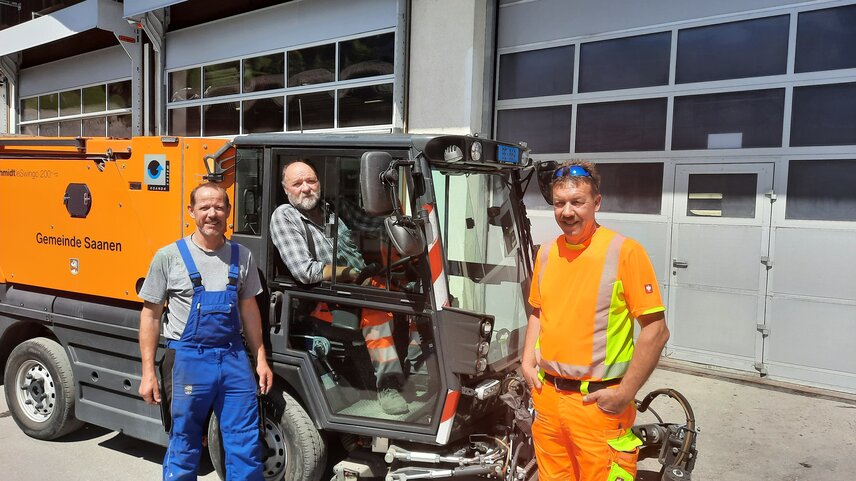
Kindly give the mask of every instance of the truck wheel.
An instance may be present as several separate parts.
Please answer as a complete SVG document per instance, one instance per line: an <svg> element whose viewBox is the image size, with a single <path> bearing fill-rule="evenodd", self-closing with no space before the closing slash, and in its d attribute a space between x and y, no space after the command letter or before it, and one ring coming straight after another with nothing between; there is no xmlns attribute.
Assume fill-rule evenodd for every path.
<svg viewBox="0 0 856 481"><path fill-rule="evenodd" d="M4 374L6 400L13 418L24 433L34 438L46 440L55 439L82 427L83 423L74 417L75 387L72 369L66 353L60 344L48 338L40 337L23 342L12 351L8 359Z"/></svg>
<svg viewBox="0 0 856 481"><path fill-rule="evenodd" d="M265 414L265 427L263 451L264 455L264 473L266 481L318 481L326 468L326 445L308 414L293 397L275 385L266 398L269 403L264 410ZM221 479L225 479L225 457L217 418L212 414L208 432L208 447L213 466Z"/></svg>

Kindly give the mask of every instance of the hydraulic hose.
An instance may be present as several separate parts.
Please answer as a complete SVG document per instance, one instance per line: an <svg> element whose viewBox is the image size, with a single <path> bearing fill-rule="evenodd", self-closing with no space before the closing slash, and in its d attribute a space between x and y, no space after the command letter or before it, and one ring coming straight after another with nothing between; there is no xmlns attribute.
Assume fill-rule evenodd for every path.
<svg viewBox="0 0 856 481"><path fill-rule="evenodd" d="M694 414L692 409L687 399L680 393L676 390L667 388L668 389L660 389L650 392L639 405L638 412L645 412L653 400L660 395L666 395L676 400L683 409L686 417L686 426L687 432L679 451L675 459L674 465L681 465L690 454L690 449L696 437L696 432Z"/></svg>

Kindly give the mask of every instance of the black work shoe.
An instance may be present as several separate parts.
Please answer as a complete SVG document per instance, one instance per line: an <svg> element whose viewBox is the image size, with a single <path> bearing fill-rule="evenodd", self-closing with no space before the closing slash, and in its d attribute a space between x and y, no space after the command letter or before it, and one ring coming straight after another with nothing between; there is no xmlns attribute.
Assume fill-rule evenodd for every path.
<svg viewBox="0 0 856 481"><path fill-rule="evenodd" d="M382 409L386 414L393 415L399 415L407 413L409 410L406 401L398 390L390 387L389 387L378 390L378 401Z"/></svg>

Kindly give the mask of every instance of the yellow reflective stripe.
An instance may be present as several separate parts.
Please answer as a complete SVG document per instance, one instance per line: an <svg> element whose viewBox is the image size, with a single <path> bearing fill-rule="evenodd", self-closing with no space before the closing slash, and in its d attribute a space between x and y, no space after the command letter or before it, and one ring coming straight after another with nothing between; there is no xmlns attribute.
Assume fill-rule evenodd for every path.
<svg viewBox="0 0 856 481"><path fill-rule="evenodd" d="M583 395L588 395L589 393L589 381L581 381L580 384L580 393Z"/></svg>
<svg viewBox="0 0 856 481"><path fill-rule="evenodd" d="M664 312L666 308L662 306L658 306L644 311L639 315L644 315L651 314L659 312Z"/></svg>
<svg viewBox="0 0 856 481"><path fill-rule="evenodd" d="M625 374L633 355L634 350L633 335L633 318L624 299L624 293L623 284L620 280L616 280L613 286L607 331L607 343L604 361L604 371L602 379L611 379L621 377Z"/></svg>
<svg viewBox="0 0 856 481"><path fill-rule="evenodd" d="M610 446L617 451L630 452L634 451L635 449L643 444L642 440L631 431L633 430L627 429L623 435L615 439L609 440L607 441Z"/></svg>
<svg viewBox="0 0 856 481"><path fill-rule="evenodd" d="M619 465L617 463L613 463L609 472L608 476L607 481L634 481L634 476L625 470Z"/></svg>

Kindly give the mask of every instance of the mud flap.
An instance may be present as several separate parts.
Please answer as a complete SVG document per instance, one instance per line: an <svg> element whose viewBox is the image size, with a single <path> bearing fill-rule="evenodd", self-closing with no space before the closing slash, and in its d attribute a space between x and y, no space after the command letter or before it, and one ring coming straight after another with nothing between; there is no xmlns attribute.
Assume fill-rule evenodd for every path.
<svg viewBox="0 0 856 481"><path fill-rule="evenodd" d="M162 424L166 433L170 433L172 424L171 412L171 408L173 381L173 371L175 360L175 349L165 348L164 353L158 365L158 370L161 382L160 385L161 398L160 407L160 412Z"/></svg>

